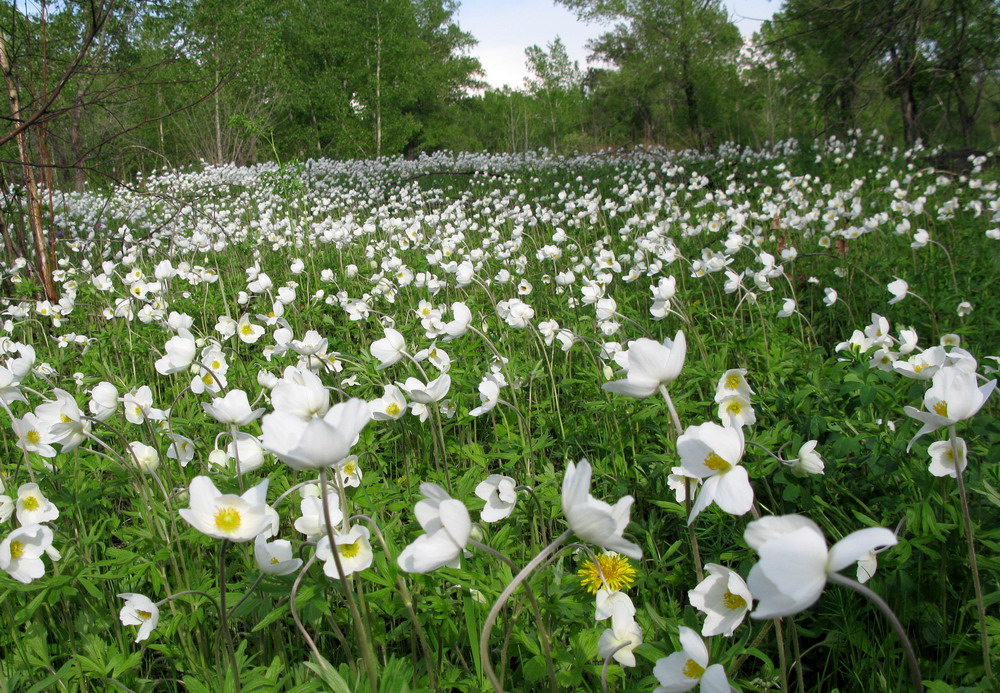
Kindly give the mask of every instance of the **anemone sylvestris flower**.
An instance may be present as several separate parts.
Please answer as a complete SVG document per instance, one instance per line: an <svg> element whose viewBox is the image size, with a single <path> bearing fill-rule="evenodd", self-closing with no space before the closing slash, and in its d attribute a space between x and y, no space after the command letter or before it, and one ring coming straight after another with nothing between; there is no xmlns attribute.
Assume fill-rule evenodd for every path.
<svg viewBox="0 0 1000 693"><path fill-rule="evenodd" d="M785 617L805 610L817 600L825 587L828 575L837 572L855 563L868 552L878 547L894 546L897 542L895 534L886 528L867 528L851 533L828 549L822 530L812 521L802 515L792 514L781 516L770 516L748 523L744 536L747 544L759 553L760 561L751 568L747 583L758 604L750 616L757 619Z"/></svg>
<svg viewBox="0 0 1000 693"><path fill-rule="evenodd" d="M709 575L693 589L688 592L690 603L697 609L707 615L702 630L702 635L707 637L721 634L730 637L749 611L752 600L751 592L740 575L734 571L718 564L710 563L704 566Z"/></svg>
<svg viewBox="0 0 1000 693"><path fill-rule="evenodd" d="M678 377L683 367L686 353L686 340L683 332L678 330L673 341L666 339L662 344L647 338L641 338L632 342L627 353L626 379L603 384L603 390L638 398L646 397L655 393L661 385L666 385Z"/></svg>
<svg viewBox="0 0 1000 693"><path fill-rule="evenodd" d="M742 429L739 425L724 427L711 422L695 426L691 426L678 438L677 447L685 474L703 480L703 485L692 508L689 520L689 525L704 508L714 502L725 512L736 515L742 515L749 511L753 503L754 495L746 469L739 465L745 446Z"/></svg>
<svg viewBox="0 0 1000 693"><path fill-rule="evenodd" d="M702 693L729 693L730 689L722 664L709 665L709 655L707 647L695 631L680 625L679 630L681 650L656 661L653 673L660 684L653 693L684 693L691 690L700 683Z"/></svg>
<svg viewBox="0 0 1000 693"><path fill-rule="evenodd" d="M237 542L245 542L255 539L257 535L269 528L271 519L267 510L266 495L269 481L266 479L240 496L233 494L222 494L208 476L199 476L191 481L189 488L190 508L178 510L181 517L198 530L210 537Z"/></svg>
<svg viewBox="0 0 1000 693"><path fill-rule="evenodd" d="M461 501L451 498L444 489L430 482L421 483L420 492L426 497L416 504L414 512L418 521L425 532L403 550L398 557L397 562L400 568L409 573L426 573L443 566L455 564L469 540L472 527L468 510Z"/></svg>
<svg viewBox="0 0 1000 693"><path fill-rule="evenodd" d="M972 417L979 411L996 386L997 381L993 380L978 387L976 375L954 366L946 366L937 371L933 377L931 386L925 393L924 402L927 411L922 411L910 406L904 408L905 413L924 424L907 446L908 451L917 439L928 433Z"/></svg>
<svg viewBox="0 0 1000 693"><path fill-rule="evenodd" d="M641 547L623 538L623 533L629 522L630 507L634 501L631 495L623 497L613 506L594 498L590 493L590 485L592 473L591 464L583 458L578 465L570 462L565 473L562 486L562 509L572 530L581 538L608 550L618 552L637 560L642 557Z"/></svg>
<svg viewBox="0 0 1000 693"><path fill-rule="evenodd" d="M276 410L262 419L262 444L264 448L294 469L315 469L335 465L349 455L351 447L372 416L367 401L353 398L345 402L336 404L327 411L323 417L304 420L284 410Z"/></svg>
<svg viewBox="0 0 1000 693"><path fill-rule="evenodd" d="M119 617L123 625L133 626L138 624L139 628L134 642L138 643L147 639L158 624L159 618L159 609L155 603L144 595L136 593L120 593L118 597L124 599L125 603L119 613Z"/></svg>

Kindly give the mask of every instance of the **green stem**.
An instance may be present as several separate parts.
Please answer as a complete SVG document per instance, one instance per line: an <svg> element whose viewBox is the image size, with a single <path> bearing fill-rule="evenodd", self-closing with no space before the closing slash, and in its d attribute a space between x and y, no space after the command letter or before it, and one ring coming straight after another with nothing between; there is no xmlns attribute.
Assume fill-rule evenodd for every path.
<svg viewBox="0 0 1000 693"><path fill-rule="evenodd" d="M956 427L953 423L949 428L951 450L956 469L956 475L965 529L966 540L979 619L980 638L983 654L983 660L986 677L993 684L993 674L991 660L991 654L986 624L986 612L974 542L974 532L970 512L968 498L964 482L964 475L961 466L962 460L960 456Z"/></svg>

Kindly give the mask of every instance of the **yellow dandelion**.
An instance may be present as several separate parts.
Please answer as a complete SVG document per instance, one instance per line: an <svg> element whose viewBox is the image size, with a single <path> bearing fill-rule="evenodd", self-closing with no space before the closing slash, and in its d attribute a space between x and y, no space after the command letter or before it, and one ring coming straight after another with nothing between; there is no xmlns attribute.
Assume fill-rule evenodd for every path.
<svg viewBox="0 0 1000 693"><path fill-rule="evenodd" d="M581 579L581 585L592 594L596 594L600 589L605 588L615 591L628 589L635 581L636 572L627 557L612 552L597 556L597 566L592 559L585 561L577 574Z"/></svg>

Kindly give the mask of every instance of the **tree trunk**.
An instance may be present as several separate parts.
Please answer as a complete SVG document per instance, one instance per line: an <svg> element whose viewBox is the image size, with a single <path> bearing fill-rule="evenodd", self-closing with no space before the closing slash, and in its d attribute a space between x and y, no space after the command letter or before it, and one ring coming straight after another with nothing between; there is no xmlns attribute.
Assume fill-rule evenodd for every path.
<svg viewBox="0 0 1000 693"><path fill-rule="evenodd" d="M53 302L57 301L58 297L52 275L52 271L36 182L25 132L21 131L15 135L19 158L25 180L25 191L29 222L32 234L35 253L35 266L39 281L48 300ZM8 37L5 31L0 30L0 69L3 73L7 87L13 118L18 119L21 112L19 97L8 53Z"/></svg>

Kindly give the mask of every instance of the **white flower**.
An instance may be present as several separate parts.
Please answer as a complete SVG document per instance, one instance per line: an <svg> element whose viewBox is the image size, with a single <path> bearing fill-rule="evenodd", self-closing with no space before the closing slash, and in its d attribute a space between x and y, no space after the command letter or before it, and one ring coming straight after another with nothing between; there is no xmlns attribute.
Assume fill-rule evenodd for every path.
<svg viewBox="0 0 1000 693"><path fill-rule="evenodd" d="M578 465L569 462L564 476L561 495L563 512L573 532L582 539L608 550L620 553L637 560L642 557L642 551L640 547L624 538L623 533L629 522L630 507L634 501L631 495L623 497L613 506L594 498L590 493L590 486L592 471L591 465L586 459L582 459Z"/></svg>
<svg viewBox="0 0 1000 693"><path fill-rule="evenodd" d="M191 481L189 488L189 508L178 510L181 517L198 530L210 537L238 542L245 542L253 539L269 526L271 519L267 509L266 496L269 480L266 479L240 496L232 494L222 494L207 476L199 476Z"/></svg>
<svg viewBox="0 0 1000 693"><path fill-rule="evenodd" d="M967 446L963 438L956 438L956 445L959 458L956 462L953 449L950 440L936 441L929 446L928 450L931 460L929 470L932 475L939 477L949 476L957 479L957 474L963 472L967 465Z"/></svg>
<svg viewBox="0 0 1000 693"><path fill-rule="evenodd" d="M516 482L512 477L494 474L478 484L475 490L476 496L487 502L481 513L481 521L488 523L495 522L507 518L512 512L517 499Z"/></svg>
<svg viewBox="0 0 1000 693"><path fill-rule="evenodd" d="M797 306L796 301L791 298L784 298L783 300L782 307L777 314L777 318L784 318L789 317L795 313Z"/></svg>
<svg viewBox="0 0 1000 693"><path fill-rule="evenodd" d="M890 304L894 304L903 300L908 293L908 283L902 279L897 277L895 280L887 285L887 289L894 297L887 302Z"/></svg>
<svg viewBox="0 0 1000 693"><path fill-rule="evenodd" d="M245 426L260 417L266 411L262 408L251 410L248 397L244 390L231 390L222 398L214 398L211 403L202 403L203 410L214 418L221 424L233 426Z"/></svg>
<svg viewBox="0 0 1000 693"><path fill-rule="evenodd" d="M27 483L19 487L15 505L18 522L23 525L39 524L52 521L58 518L60 514L58 508L45 497L40 491L37 483Z"/></svg>
<svg viewBox="0 0 1000 693"><path fill-rule="evenodd" d="M721 634L730 637L746 616L752 603L752 595L744 580L736 572L717 564L709 563L704 566L709 574L698 586L688 592L690 603L697 609L707 615L702 630L702 635L707 637Z"/></svg>
<svg viewBox="0 0 1000 693"><path fill-rule="evenodd" d="M385 337L372 343L370 347L371 354L380 361L377 370L381 370L387 368L402 359L406 354L406 346L405 341L401 333L394 329L390 328L385 328Z"/></svg>
<svg viewBox="0 0 1000 693"><path fill-rule="evenodd" d="M405 383L395 383L413 402L421 404L428 404L439 401L447 395L451 384L451 377L446 373L426 384L416 378L410 376Z"/></svg>
<svg viewBox="0 0 1000 693"><path fill-rule="evenodd" d="M643 643L643 636L641 628L632 618L615 615L612 619L612 627L604 631L598 640L598 652L601 659L606 659L610 656L623 667L633 667L637 665L634 653L634 649Z"/></svg>
<svg viewBox="0 0 1000 693"><path fill-rule="evenodd" d="M791 471L795 476L804 477L810 474L816 474L820 475L824 474L824 463L822 459L815 451L818 441L814 440L809 440L800 447L796 460L791 461L790 465Z"/></svg>
<svg viewBox="0 0 1000 693"><path fill-rule="evenodd" d="M373 419L382 421L389 420L399 420L406 412L407 403L399 388L394 385L385 385L383 397L369 402L369 406L372 414Z"/></svg>
<svg viewBox="0 0 1000 693"><path fill-rule="evenodd" d="M973 305L967 301L962 301L957 307L957 313L960 317L964 317L970 314L973 309Z"/></svg>
<svg viewBox="0 0 1000 693"><path fill-rule="evenodd" d="M638 398L646 397L655 393L661 385L666 385L678 377L683 367L686 351L686 341L683 331L678 331L673 341L666 339L662 344L647 338L641 338L631 343L628 350L624 353L627 359L625 369L627 379L606 383L602 386L604 390Z"/></svg>
<svg viewBox="0 0 1000 693"><path fill-rule="evenodd" d="M265 416L262 421L262 446L294 469L312 469L332 466L347 457L359 434L371 419L368 403L361 399L353 398L329 409L322 418L313 418L306 421L286 411L278 410Z"/></svg>
<svg viewBox="0 0 1000 693"><path fill-rule="evenodd" d="M481 405L469 411L470 416L477 417L492 410L498 404L500 385L496 378L490 375L488 375L483 378L478 387Z"/></svg>
<svg viewBox="0 0 1000 693"><path fill-rule="evenodd" d="M702 639L690 628L679 626L681 650L657 661L652 672L660 684L653 693L685 693L701 683L701 690L705 693L729 693L730 689L722 664L709 665L709 653Z"/></svg>
<svg viewBox="0 0 1000 693"><path fill-rule="evenodd" d="M469 539L472 526L468 511L463 502L451 498L441 487L427 481L420 486L420 491L426 498L417 503L414 511L418 521L425 532L403 550L396 561L402 570L412 573L425 573L446 565L455 565Z"/></svg>
<svg viewBox="0 0 1000 693"><path fill-rule="evenodd" d="M992 380L977 388L977 378L975 374L953 366L946 366L937 371L933 376L932 385L926 392L924 398L925 412L910 406L904 407L904 413L924 423L907 447L908 451L914 442L923 435L972 417L979 411L996 386L997 380Z"/></svg>
<svg viewBox="0 0 1000 693"><path fill-rule="evenodd" d="M267 533L263 532L255 537L254 550L254 558L259 570L264 573L272 575L286 575L296 571L302 565L302 559L294 558L291 543L286 540L267 541Z"/></svg>
<svg viewBox="0 0 1000 693"><path fill-rule="evenodd" d="M251 344L256 343L265 331L263 327L251 323L247 314L243 314L237 324L237 335L241 341Z"/></svg>
<svg viewBox="0 0 1000 693"><path fill-rule="evenodd" d="M41 557L44 552L52 561L60 560L60 553L52 546L53 532L48 526L37 524L28 524L11 532L0 544L0 570L4 570L14 579L25 584L44 575L45 568Z"/></svg>
<svg viewBox="0 0 1000 693"><path fill-rule="evenodd" d="M131 626L136 625L140 626L134 642L138 643L147 639L158 624L159 616L159 609L155 603L144 595L135 593L120 593L118 597L124 599L125 603L120 611L119 617L123 625Z"/></svg>
<svg viewBox="0 0 1000 693"><path fill-rule="evenodd" d="M825 306L829 307L835 304L838 299L838 292L834 289L830 287L826 287L824 290L824 295L823 302Z"/></svg>
<svg viewBox="0 0 1000 693"><path fill-rule="evenodd" d="M144 473L151 474L159 467L159 458L157 450L153 447L149 446L137 441L129 442L129 453L128 458L133 463Z"/></svg>
<svg viewBox="0 0 1000 693"><path fill-rule="evenodd" d="M689 525L704 508L714 502L725 512L736 515L746 514L752 506L754 495L746 469L739 464L744 452L744 438L741 426L725 427L709 422L701 425L689 427L677 440L677 450L686 474L703 480L703 485L692 508L689 520Z"/></svg>
<svg viewBox="0 0 1000 693"><path fill-rule="evenodd" d="M844 569L876 547L896 545L897 540L892 531L884 528L866 528L848 535L828 549L823 533L815 523L802 515L768 516L749 523L744 534L745 542L760 554L760 561L752 567L747 580L748 586L758 603L751 616L757 619L786 617L808 608L817 600L825 587L828 575Z"/></svg>
<svg viewBox="0 0 1000 693"><path fill-rule="evenodd" d="M373 563L373 554L369 540L370 532L366 527L359 525L354 525L347 533L336 533L334 538L340 560L341 567L345 576L367 569ZM327 576L336 579L340 578L335 559L331 551L329 537L324 535L317 544L316 557L320 560L325 561L324 571Z"/></svg>

